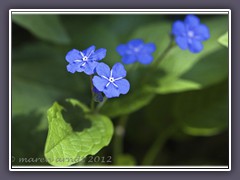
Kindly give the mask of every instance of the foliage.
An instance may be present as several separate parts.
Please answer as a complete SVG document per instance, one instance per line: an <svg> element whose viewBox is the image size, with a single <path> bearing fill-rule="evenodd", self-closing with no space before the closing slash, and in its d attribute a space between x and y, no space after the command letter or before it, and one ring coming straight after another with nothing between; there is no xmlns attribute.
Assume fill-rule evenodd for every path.
<svg viewBox="0 0 240 180"><path fill-rule="evenodd" d="M218 42L224 46L228 47L228 32L226 32L226 33L220 36L218 40Z"/></svg>
<svg viewBox="0 0 240 180"><path fill-rule="evenodd" d="M12 38L13 42L12 55L12 156L16 157L12 165L53 165L58 166L81 165L109 165L105 158L114 155L110 165L224 165L228 163L228 50L228 35L224 34L228 29L228 17L224 15L198 15L201 22L209 28L210 38L203 42L204 48L200 53L193 53L183 50L176 46L170 33L174 19L185 19L181 16L169 15L30 15L20 15L14 14L12 18ZM126 78L130 84L130 89L128 93L123 93L117 98L105 99L100 103L95 102L96 107L95 111L89 108L92 95L88 76L83 73L69 73L66 67L68 63L65 59L66 54L72 49L86 49L92 45L107 49L106 57L100 61L112 66L121 61L122 56L117 53L118 44L125 44L133 39L141 39L146 43L154 43L157 49L150 55L154 58L152 63L142 64L138 63L130 64L124 66L127 72ZM31 158L47 158L44 162L35 161L27 162L18 161L22 157ZM101 160L91 163L87 157L98 156ZM113 153L116 151L115 147L119 147L118 153ZM122 143L116 146L115 142ZM122 140L115 141L118 137ZM24 38L21 33L25 34Z"/></svg>
<svg viewBox="0 0 240 180"><path fill-rule="evenodd" d="M54 103L52 107L48 111L48 116L49 130L45 148L45 156L50 164L60 166L64 166L73 164L77 163L83 159L88 155L93 155L97 153L103 147L109 144L111 137L113 133L113 127L111 121L106 116L86 114L85 118L91 121L91 127L87 128L80 132L74 132L70 124L66 123L61 113L64 108L57 103ZM89 113L90 110L87 107L76 100L71 99L67 101L71 103L71 104L82 108L84 113ZM83 116L78 118L84 118Z"/></svg>

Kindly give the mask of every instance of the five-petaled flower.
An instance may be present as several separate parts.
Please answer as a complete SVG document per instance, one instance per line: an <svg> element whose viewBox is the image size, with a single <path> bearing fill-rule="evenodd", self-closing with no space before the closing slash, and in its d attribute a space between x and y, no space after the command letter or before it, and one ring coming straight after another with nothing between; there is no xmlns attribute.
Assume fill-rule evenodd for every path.
<svg viewBox="0 0 240 180"><path fill-rule="evenodd" d="M192 53L196 53L200 52L203 48L202 41L204 41L210 38L210 35L209 30L207 26L203 24L200 24L200 22L199 18L193 15L187 15L184 21L184 22L178 20L174 22L172 29L172 32L175 37L175 40L178 46L183 50L189 49Z"/></svg>
<svg viewBox="0 0 240 180"><path fill-rule="evenodd" d="M74 49L73 49L67 53L66 58L66 59L69 63L67 66L67 70L72 73L79 72L84 72L88 75L94 74L94 71L98 63L98 61L102 60L106 55L106 49L102 48L99 49L95 51L95 46L90 46L88 49L81 51Z"/></svg>
<svg viewBox="0 0 240 180"><path fill-rule="evenodd" d="M133 63L137 61L143 64L150 64L153 60L153 56L151 55L156 49L156 47L154 43L148 43L144 44L144 41L140 39L132 39L134 40L130 40L127 44L121 44L117 47L117 51L122 57L122 59L123 63L128 64L129 64Z"/></svg>
<svg viewBox="0 0 240 180"><path fill-rule="evenodd" d="M107 98L119 97L120 94L125 94L129 92L130 86L129 82L125 79L124 78L126 75L126 71L121 63L117 63L113 66L111 70L110 70L109 66L104 63L99 63L97 67L96 68L96 72L98 75L99 76L94 76L92 80L95 87L100 91L104 93Z"/></svg>

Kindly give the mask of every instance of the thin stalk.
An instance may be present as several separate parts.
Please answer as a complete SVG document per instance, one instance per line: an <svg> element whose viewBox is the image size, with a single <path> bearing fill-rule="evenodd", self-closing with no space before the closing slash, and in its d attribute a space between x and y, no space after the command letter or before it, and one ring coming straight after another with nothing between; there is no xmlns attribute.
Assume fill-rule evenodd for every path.
<svg viewBox="0 0 240 180"><path fill-rule="evenodd" d="M117 159L119 155L123 154L123 140L125 133L125 128L128 118L127 114L126 116L124 116L120 117L119 121L115 129L114 141L112 142L114 142L113 147L113 151L114 163L116 166Z"/></svg>
<svg viewBox="0 0 240 180"><path fill-rule="evenodd" d="M168 45L164 51L162 53L157 60L152 63L152 67L158 67L162 61L165 57L175 45L174 41L173 40L173 36L172 38L171 36L170 41Z"/></svg>
<svg viewBox="0 0 240 180"><path fill-rule="evenodd" d="M164 59L166 56L171 50L175 45L174 40L173 42L173 37L171 37L170 41L167 47L166 48L159 57L159 58L152 63L150 68L148 69L150 69L149 74L148 76L144 76L142 80L142 84L143 84L151 78L152 74L153 74L157 71L160 64Z"/></svg>
<svg viewBox="0 0 240 180"><path fill-rule="evenodd" d="M143 157L142 165L153 165L154 161L159 153L162 149L165 143L169 138L171 136L175 129L175 126L170 126L172 127L167 128L163 131L159 135L156 140L153 144L149 149L144 158Z"/></svg>
<svg viewBox="0 0 240 180"><path fill-rule="evenodd" d="M97 114L106 102L108 99L108 98L104 96L103 101L98 104L95 110L95 111Z"/></svg>
<svg viewBox="0 0 240 180"><path fill-rule="evenodd" d="M90 75L90 85L92 97L91 100L91 111L94 112L95 106L94 98L93 85L92 81L93 75Z"/></svg>

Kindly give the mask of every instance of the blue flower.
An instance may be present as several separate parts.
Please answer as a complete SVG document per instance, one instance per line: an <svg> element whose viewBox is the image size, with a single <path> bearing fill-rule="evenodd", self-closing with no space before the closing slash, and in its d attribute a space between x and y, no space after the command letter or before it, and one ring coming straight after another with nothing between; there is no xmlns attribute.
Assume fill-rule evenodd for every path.
<svg viewBox="0 0 240 180"><path fill-rule="evenodd" d="M121 44L117 47L117 51L122 57L122 59L123 63L127 64L131 64L137 61L143 64L150 64L153 60L153 56L150 54L153 53L156 49L156 47L154 43L148 43L144 44L144 41L140 39L134 39L125 44Z"/></svg>
<svg viewBox="0 0 240 180"><path fill-rule="evenodd" d="M129 92L130 86L129 82L125 79L124 78L126 75L126 71L121 63L117 63L113 66L111 70L110 70L109 66L104 63L99 63L97 67L96 68L96 72L98 75L99 76L94 76L92 81L93 81L94 86L100 91L104 93L108 99L109 98L117 97L121 94L125 94Z"/></svg>
<svg viewBox="0 0 240 180"><path fill-rule="evenodd" d="M98 63L98 61L102 60L106 55L106 49L102 48L99 49L95 51L95 46L90 46L88 49L81 51L74 49L73 49L67 53L66 58L66 59L69 63L67 66L67 70L72 73L79 72L84 72L88 75L94 74L94 71Z"/></svg>
<svg viewBox="0 0 240 180"><path fill-rule="evenodd" d="M196 53L200 52L203 48L202 41L204 41L210 38L210 35L208 27L206 25L200 24L200 22L199 18L193 15L187 15L184 21L185 22L179 21L180 20L174 22L172 29L172 32L175 37L175 40L178 46L183 50L189 49L192 53Z"/></svg>

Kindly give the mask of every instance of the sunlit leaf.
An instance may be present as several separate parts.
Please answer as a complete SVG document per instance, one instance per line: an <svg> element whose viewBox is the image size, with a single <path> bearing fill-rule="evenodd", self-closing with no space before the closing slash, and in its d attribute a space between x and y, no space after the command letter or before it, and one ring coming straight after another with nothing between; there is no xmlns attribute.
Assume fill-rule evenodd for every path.
<svg viewBox="0 0 240 180"><path fill-rule="evenodd" d="M228 32L226 32L226 33L219 37L218 42L223 45L227 47L228 47Z"/></svg>
<svg viewBox="0 0 240 180"><path fill-rule="evenodd" d="M63 118L62 113L63 107L55 102L52 107L48 111L48 118L49 128L48 135L45 147L45 156L49 163L56 166L68 166L77 163L82 160L88 155L94 155L104 147L108 145L112 137L113 133L113 126L110 119L105 116L97 114L86 114L84 118L88 119L91 123L91 127L87 128L80 132L74 131L70 124L66 123ZM67 100L73 105L75 105L81 108L84 107L83 111L87 111L86 107L79 102L75 100Z"/></svg>

